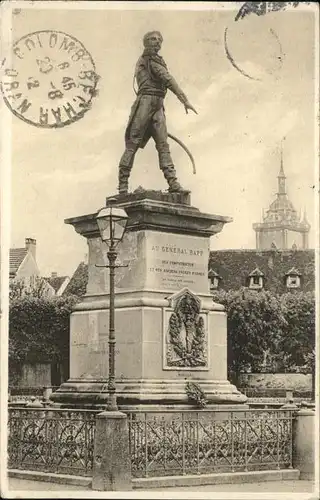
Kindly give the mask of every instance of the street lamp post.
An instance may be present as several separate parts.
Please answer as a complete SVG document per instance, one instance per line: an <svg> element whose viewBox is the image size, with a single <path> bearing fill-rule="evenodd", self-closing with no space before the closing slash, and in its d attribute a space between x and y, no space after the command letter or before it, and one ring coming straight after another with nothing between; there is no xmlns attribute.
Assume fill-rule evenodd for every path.
<svg viewBox="0 0 320 500"><path fill-rule="evenodd" d="M124 266L116 266L117 250L117 246L123 237L128 219L126 212L120 208L110 206L100 210L96 218L102 241L108 245L108 250L107 254L109 265L100 266L96 265L98 267L109 267L109 337L108 341L109 349L109 366L108 389L108 398L107 409L110 411L118 411L116 394L115 377L115 346L116 342L115 329L115 268Z"/></svg>

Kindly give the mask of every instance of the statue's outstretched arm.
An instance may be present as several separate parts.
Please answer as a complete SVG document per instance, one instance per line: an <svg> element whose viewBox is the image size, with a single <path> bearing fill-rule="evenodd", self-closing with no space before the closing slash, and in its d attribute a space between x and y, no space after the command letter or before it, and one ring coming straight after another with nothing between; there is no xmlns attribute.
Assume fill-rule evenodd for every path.
<svg viewBox="0 0 320 500"><path fill-rule="evenodd" d="M166 68L151 59L150 64L150 68L155 77L162 81L165 86L175 94L180 101L185 107L187 113L189 109L196 113L196 111L189 102L187 97L171 74L167 70Z"/></svg>

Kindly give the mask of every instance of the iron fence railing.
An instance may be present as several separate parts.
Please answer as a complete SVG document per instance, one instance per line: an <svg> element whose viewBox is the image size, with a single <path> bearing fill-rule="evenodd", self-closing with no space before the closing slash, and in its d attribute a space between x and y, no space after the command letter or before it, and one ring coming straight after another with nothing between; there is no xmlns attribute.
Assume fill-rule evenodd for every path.
<svg viewBox="0 0 320 500"><path fill-rule="evenodd" d="M8 415L8 469L15 469L34 470L55 473L61 473L84 476L92 476L95 424L95 411L89 410L72 410L45 408L9 408Z"/></svg>
<svg viewBox="0 0 320 500"><path fill-rule="evenodd" d="M228 472L292 468L292 428L293 412L289 410L258 410L226 412L208 410L199 412L169 412L163 413L141 412L129 413L129 426L130 446L133 477L139 477L194 474L200 474L216 472Z"/></svg>
<svg viewBox="0 0 320 500"><path fill-rule="evenodd" d="M130 450L133 477L143 477L259 470L292 468L292 424L295 410L287 409L240 410L236 411L204 409L200 411L194 410L161 411L156 412L125 411L128 415ZM63 473L84 476L91 476L93 471L95 424L95 416L102 410L85 410L27 407L9 408L8 428L8 469L35 470L54 473Z"/></svg>

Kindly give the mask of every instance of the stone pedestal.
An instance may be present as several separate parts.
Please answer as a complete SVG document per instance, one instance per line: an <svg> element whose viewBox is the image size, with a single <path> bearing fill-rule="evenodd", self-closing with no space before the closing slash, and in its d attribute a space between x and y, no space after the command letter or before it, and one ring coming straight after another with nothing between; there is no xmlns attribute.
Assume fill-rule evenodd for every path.
<svg viewBox="0 0 320 500"><path fill-rule="evenodd" d="M315 464L316 460L315 449L315 413L312 409L303 408L296 413L294 422L293 423L293 467L300 470L300 479L309 480L314 480L315 476Z"/></svg>
<svg viewBox="0 0 320 500"><path fill-rule="evenodd" d="M129 217L126 233L118 249L119 253L117 261L121 266L116 271L115 325L116 331L116 380L118 403L122 405L149 404L187 404L188 400L185 389L186 381L195 382L201 387L210 403L241 403L247 400L227 379L227 337L226 316L222 306L213 302L209 291L208 268L210 237L222 230L224 224L232 220L226 217L202 213L190 204L190 194L185 192L174 194L142 191L137 193L113 197L116 201L106 200L107 205L112 203L125 209ZM89 251L87 292L71 316L70 377L51 397L54 402L83 405L104 404L107 399L109 304L109 268L95 267L107 264L107 246L101 241L94 213L66 220L79 233L87 239Z"/></svg>
<svg viewBox="0 0 320 500"><path fill-rule="evenodd" d="M100 491L127 491L132 489L131 472L131 463L129 445L129 432L127 418L126 414L119 412L106 411L96 415L96 424L93 467L92 489Z"/></svg>

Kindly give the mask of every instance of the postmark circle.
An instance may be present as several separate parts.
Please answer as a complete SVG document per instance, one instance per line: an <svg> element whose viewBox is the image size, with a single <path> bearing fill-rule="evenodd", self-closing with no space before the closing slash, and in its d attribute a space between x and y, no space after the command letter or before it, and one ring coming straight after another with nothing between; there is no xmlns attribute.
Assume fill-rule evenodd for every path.
<svg viewBox="0 0 320 500"><path fill-rule="evenodd" d="M80 41L72 36L60 31L44 30L27 34L14 43L11 61L5 61L2 68L0 86L4 101L13 114L27 123L42 128L58 128L63 127L81 119L91 107L93 98L97 95L97 83L99 78L91 55Z"/></svg>

